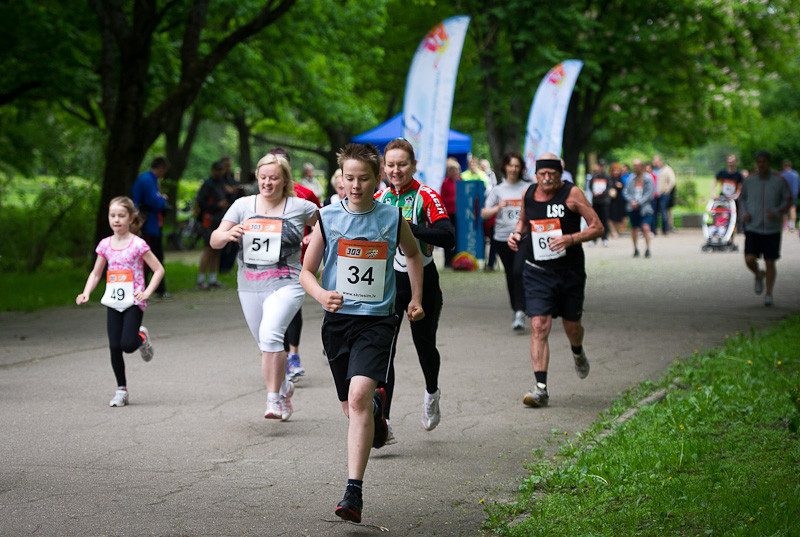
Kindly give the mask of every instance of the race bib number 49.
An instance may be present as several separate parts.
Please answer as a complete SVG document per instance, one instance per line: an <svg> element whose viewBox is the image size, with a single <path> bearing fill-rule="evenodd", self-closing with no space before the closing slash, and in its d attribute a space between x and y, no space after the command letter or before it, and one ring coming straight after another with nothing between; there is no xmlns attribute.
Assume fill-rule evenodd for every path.
<svg viewBox="0 0 800 537"><path fill-rule="evenodd" d="M113 308L121 312L126 310L134 304L134 300L133 275L131 270L108 270L105 292L101 300L102 304L108 307Z"/></svg>
<svg viewBox="0 0 800 537"><path fill-rule="evenodd" d="M388 243L357 240L340 239L338 243L337 282L336 289L343 297L364 302L381 302L384 297L385 275L388 251Z"/></svg>
<svg viewBox="0 0 800 537"><path fill-rule="evenodd" d="M553 238L562 236L562 230L559 218L550 218L552 219L530 220L534 260L543 261L556 259L566 255L566 251L563 250L557 253L549 249L550 242Z"/></svg>
<svg viewBox="0 0 800 537"><path fill-rule="evenodd" d="M269 218L249 218L244 223L243 250L243 259L246 264L257 265L272 265L277 264L280 258L281 242L282 220Z"/></svg>

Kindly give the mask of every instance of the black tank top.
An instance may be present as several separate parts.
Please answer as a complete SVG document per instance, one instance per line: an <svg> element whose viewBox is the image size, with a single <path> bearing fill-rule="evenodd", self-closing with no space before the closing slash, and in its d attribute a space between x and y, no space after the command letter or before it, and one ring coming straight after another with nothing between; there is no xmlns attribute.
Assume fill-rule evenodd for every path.
<svg viewBox="0 0 800 537"><path fill-rule="evenodd" d="M553 198L545 202L539 202L534 199L534 194L538 185L534 184L526 191L523 200L525 214L529 227L531 221L536 221L536 229L530 229L537 244L532 241L530 234L523 239L529 243L524 247L525 259L543 268L556 269L560 267L575 267L584 268L584 253L580 242L566 249L566 255L553 259L539 259L535 257L539 251L539 257L551 255L546 248L548 235L558 234L555 230L560 228L562 236L579 232L581 227L581 215L569 209L566 202L568 196L572 188L578 188L573 184L565 181Z"/></svg>

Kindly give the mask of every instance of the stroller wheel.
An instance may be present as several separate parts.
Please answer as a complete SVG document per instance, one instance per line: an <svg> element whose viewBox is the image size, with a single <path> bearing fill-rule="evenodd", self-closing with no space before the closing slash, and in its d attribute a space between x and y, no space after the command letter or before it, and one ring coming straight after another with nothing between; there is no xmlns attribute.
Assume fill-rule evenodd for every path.
<svg viewBox="0 0 800 537"><path fill-rule="evenodd" d="M703 245L701 248L702 251L704 252L708 252L710 250L710 246L706 245Z"/></svg>

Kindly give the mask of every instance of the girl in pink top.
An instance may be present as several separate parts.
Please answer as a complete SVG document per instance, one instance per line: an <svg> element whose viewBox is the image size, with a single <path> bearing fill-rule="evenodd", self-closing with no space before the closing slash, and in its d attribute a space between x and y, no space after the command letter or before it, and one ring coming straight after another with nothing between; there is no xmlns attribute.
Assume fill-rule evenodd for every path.
<svg viewBox="0 0 800 537"><path fill-rule="evenodd" d="M112 366L117 382L116 394L109 404L113 407L125 406L129 401L123 356L123 352L132 353L138 348L144 361L150 361L154 354L147 329L141 325L146 301L155 290L164 275L164 268L145 241L136 235L141 226L139 214L130 198L121 196L112 199L109 205L109 222L113 235L102 240L96 248L97 259L85 285L83 292L76 297L77 305L84 304L103 277L107 263L106 288L101 303L107 306L107 327ZM144 262L154 271L150 283L145 287Z"/></svg>

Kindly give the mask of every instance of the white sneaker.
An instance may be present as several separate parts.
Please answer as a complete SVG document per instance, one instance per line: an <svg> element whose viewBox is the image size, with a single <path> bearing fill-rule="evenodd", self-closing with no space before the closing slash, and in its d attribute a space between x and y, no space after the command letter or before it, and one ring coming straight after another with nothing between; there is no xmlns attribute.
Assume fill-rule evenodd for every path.
<svg viewBox="0 0 800 537"><path fill-rule="evenodd" d="M145 340L139 348L142 359L146 362L148 362L152 360L154 354L154 350L151 342L148 329L141 325L139 331L144 334Z"/></svg>
<svg viewBox="0 0 800 537"><path fill-rule="evenodd" d="M280 399L274 401L268 400L266 404L266 410L264 416L265 419L282 419L282 413L283 413Z"/></svg>
<svg viewBox="0 0 800 537"><path fill-rule="evenodd" d="M127 406L129 399L129 393L126 388L120 388L116 389L115 396L110 400L109 405L111 407L118 407Z"/></svg>
<svg viewBox="0 0 800 537"><path fill-rule="evenodd" d="M515 312L513 321L512 322L512 330L519 331L524 330L526 316L524 312L520 310Z"/></svg>
<svg viewBox="0 0 800 537"><path fill-rule="evenodd" d="M393 433L393 431L389 420L388 419L384 421L386 421L387 429L387 437L386 441L384 445L391 445L397 443L397 441Z"/></svg>
<svg viewBox="0 0 800 537"><path fill-rule="evenodd" d="M440 391L438 388L435 394L430 394L425 392L423 407L422 420L423 428L429 431L434 429L439 424L441 416L439 405L440 395Z"/></svg>
<svg viewBox="0 0 800 537"><path fill-rule="evenodd" d="M285 391L280 393L279 399L281 407L281 415L280 417L281 421L288 421L293 412L293 408L291 400L295 390L294 383L290 381L286 381L287 387Z"/></svg>
<svg viewBox="0 0 800 537"><path fill-rule="evenodd" d="M765 306L773 306L774 304L774 302L772 294L766 294L765 296L765 300L764 302Z"/></svg>

